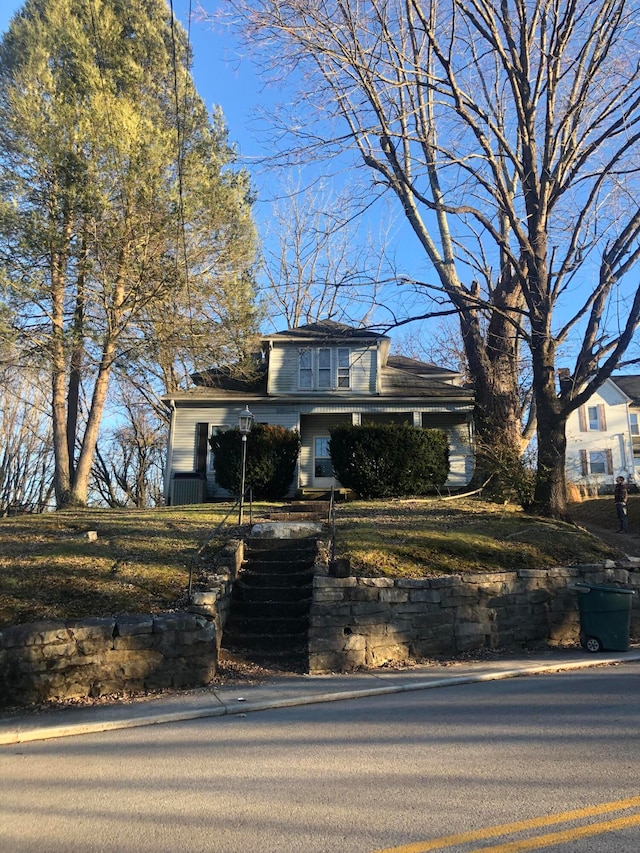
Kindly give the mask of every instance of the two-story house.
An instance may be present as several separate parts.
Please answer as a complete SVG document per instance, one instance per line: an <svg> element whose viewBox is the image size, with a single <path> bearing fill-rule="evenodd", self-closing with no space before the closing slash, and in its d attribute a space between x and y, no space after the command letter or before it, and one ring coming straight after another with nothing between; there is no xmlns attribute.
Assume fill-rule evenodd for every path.
<svg viewBox="0 0 640 853"><path fill-rule="evenodd" d="M615 375L605 382L587 403L571 414L567 422L566 435L567 439L566 470L567 481L575 484L585 492L591 494L612 491L615 477L622 475L633 485L640 485L640 375Z"/></svg>
<svg viewBox="0 0 640 853"><path fill-rule="evenodd" d="M196 502L229 496L216 483L209 438L216 430L237 427L240 413L247 405L256 421L298 430L301 438L301 452L290 494L324 491L340 484L334 479L328 449L331 428L339 424L386 423L395 422L445 430L449 438L451 467L447 487L459 488L470 482L473 466L472 440L474 392L461 386L458 373L406 357L390 355L390 340L387 336L329 321L325 321L264 336L262 358L257 374L246 380L220 368L194 375L195 388L168 396L163 400L171 411L164 498L171 504Z"/></svg>

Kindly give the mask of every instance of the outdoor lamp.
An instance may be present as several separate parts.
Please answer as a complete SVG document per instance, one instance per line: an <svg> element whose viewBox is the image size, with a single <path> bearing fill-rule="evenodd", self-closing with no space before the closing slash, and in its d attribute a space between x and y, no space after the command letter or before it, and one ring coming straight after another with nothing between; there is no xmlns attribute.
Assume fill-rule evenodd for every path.
<svg viewBox="0 0 640 853"><path fill-rule="evenodd" d="M254 417L246 405L245 410L240 413L239 420L239 429L242 439L241 477L241 489L239 505L239 515L238 524L242 525L243 521L245 490L246 464L247 444L247 437L251 430Z"/></svg>

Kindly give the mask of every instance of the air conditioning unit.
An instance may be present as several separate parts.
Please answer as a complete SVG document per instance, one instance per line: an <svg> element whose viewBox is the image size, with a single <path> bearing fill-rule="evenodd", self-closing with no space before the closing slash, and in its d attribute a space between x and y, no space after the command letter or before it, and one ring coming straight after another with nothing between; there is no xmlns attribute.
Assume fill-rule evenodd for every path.
<svg viewBox="0 0 640 853"><path fill-rule="evenodd" d="M179 474L174 476L172 486L171 505L199 504L205 502L206 494L206 479L198 474Z"/></svg>

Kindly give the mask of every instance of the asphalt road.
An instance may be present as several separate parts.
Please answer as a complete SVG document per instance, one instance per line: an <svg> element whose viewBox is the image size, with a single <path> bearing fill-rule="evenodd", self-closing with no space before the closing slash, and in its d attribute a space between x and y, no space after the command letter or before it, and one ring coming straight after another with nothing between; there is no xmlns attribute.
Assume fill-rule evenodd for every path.
<svg viewBox="0 0 640 853"><path fill-rule="evenodd" d="M310 853L447 850L457 853L539 850L606 853L637 853L640 848L640 662L615 666L285 709L4 747L0 753L0 853Z"/></svg>

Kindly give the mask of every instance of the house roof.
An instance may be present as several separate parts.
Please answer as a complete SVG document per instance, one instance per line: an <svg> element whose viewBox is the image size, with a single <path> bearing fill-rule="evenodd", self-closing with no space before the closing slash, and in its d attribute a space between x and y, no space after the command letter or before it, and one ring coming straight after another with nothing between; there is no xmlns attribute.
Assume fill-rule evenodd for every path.
<svg viewBox="0 0 640 853"><path fill-rule="evenodd" d="M284 340L291 341L320 340L361 339L374 340L385 339L389 340L387 336L364 329L360 329L330 320L324 320L316 323L310 324L264 336L262 340L271 341L280 341Z"/></svg>
<svg viewBox="0 0 640 853"><path fill-rule="evenodd" d="M634 405L640 405L640 374L628 374L624 375L615 375L611 376L612 381L632 400Z"/></svg>
<svg viewBox="0 0 640 853"><path fill-rule="evenodd" d="M238 394L251 394L266 395L267 383L267 364L265 360L256 364L255 369L246 374L235 369L226 367L214 368L192 374L191 378L197 387L205 389L216 389L227 393L238 392Z"/></svg>
<svg viewBox="0 0 640 853"><path fill-rule="evenodd" d="M421 361L401 355L390 355L387 360L387 366L424 376L439 376L453 378L460 376L458 372L430 363Z"/></svg>
<svg viewBox="0 0 640 853"><path fill-rule="evenodd" d="M442 380L435 376L421 375L412 370L393 366L382 367L381 374L382 383L381 396L386 397L396 397L417 398L434 397L443 399L474 400L474 394L471 389L461 387Z"/></svg>
<svg viewBox="0 0 640 853"><path fill-rule="evenodd" d="M356 395L359 401L388 398L431 399L472 403L474 395L472 390L461 387L453 382L459 376L457 372L401 355L388 355L389 338L363 329L355 329L344 324L328 320L265 336L264 340L290 342L312 341L333 342L350 340L383 341L383 351L380 393L372 396ZM260 398L275 399L273 395L267 395L267 359L257 359L255 369L243 374L236 369L227 367L214 368L193 374L192 379L197 387L164 396L165 401L204 401L208 400ZM314 392L307 394L299 392L288 396L298 401L305 399L319 401L327 397L334 401L350 396L342 394Z"/></svg>

